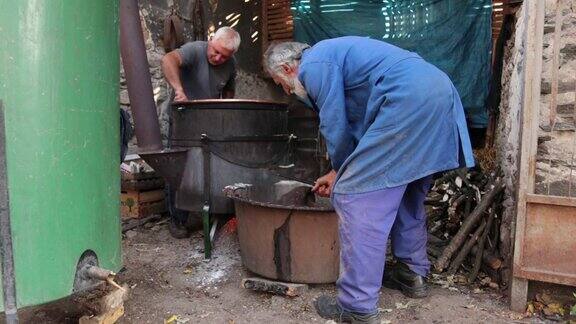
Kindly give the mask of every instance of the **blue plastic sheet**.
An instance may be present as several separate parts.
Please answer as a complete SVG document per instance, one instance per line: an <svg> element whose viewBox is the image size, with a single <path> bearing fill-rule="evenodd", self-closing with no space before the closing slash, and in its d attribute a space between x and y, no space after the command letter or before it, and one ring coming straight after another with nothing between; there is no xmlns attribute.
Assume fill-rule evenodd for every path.
<svg viewBox="0 0 576 324"><path fill-rule="evenodd" d="M348 35L366 36L382 40L415 52L447 73L451 78L461 96L470 126L474 128L483 128L487 126L488 120L485 104L489 89L491 50L491 24L492 0L307 0L292 0L292 8L294 15L295 37L297 41L313 44L324 39Z"/></svg>

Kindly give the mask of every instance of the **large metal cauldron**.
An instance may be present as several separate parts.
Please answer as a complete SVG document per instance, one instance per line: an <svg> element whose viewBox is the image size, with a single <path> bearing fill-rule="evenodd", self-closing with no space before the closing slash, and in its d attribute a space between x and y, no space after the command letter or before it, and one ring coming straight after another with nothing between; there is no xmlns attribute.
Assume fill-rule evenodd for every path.
<svg viewBox="0 0 576 324"><path fill-rule="evenodd" d="M311 201L305 201L304 195L294 194L294 190L288 194L277 184L242 185L230 186L225 189L226 195L234 200L238 222L238 233L243 264L251 271L265 277L289 282L308 283L331 283L337 280L339 273L338 217L327 199L317 197Z"/></svg>
<svg viewBox="0 0 576 324"><path fill-rule="evenodd" d="M273 169L283 164L288 164L291 151L292 137L287 130L287 105L282 103L250 100L199 100L188 102L181 102L172 104L169 143L170 150L181 151L186 150L186 162L176 194L176 206L181 209L192 211L200 211L205 203L209 202L211 213L232 213L234 209L233 202L222 193L222 189L228 185L240 182L247 183L272 183L279 180Z"/></svg>

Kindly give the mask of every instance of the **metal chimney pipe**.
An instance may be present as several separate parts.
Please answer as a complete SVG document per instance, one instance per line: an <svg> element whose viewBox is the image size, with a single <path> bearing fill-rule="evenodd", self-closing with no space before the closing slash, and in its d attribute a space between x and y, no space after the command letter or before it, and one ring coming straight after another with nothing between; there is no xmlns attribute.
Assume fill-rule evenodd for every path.
<svg viewBox="0 0 576 324"><path fill-rule="evenodd" d="M135 133L139 148L143 151L155 151L162 150L163 146L153 93L151 79L141 24L137 0L120 0L120 39L121 55L126 78L131 109L135 126Z"/></svg>

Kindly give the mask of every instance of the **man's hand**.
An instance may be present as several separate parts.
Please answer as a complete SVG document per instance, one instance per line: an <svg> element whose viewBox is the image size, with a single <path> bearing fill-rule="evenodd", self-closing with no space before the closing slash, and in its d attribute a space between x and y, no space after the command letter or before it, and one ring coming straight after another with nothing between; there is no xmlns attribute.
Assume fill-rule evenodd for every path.
<svg viewBox="0 0 576 324"><path fill-rule="evenodd" d="M314 192L323 197L330 197L332 192L333 186L336 179L336 172L333 170L327 174L317 179L312 190Z"/></svg>
<svg viewBox="0 0 576 324"><path fill-rule="evenodd" d="M188 101L188 99L184 91L182 89L180 90L175 90L175 94L174 101Z"/></svg>

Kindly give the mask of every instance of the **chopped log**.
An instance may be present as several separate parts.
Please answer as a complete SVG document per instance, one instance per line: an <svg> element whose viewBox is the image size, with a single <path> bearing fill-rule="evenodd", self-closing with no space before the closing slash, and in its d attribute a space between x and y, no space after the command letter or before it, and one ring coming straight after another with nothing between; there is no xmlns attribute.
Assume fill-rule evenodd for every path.
<svg viewBox="0 0 576 324"><path fill-rule="evenodd" d="M437 258L438 257L442 254L442 249L431 245L427 245L427 253L432 256Z"/></svg>
<svg viewBox="0 0 576 324"><path fill-rule="evenodd" d="M435 185L445 183L452 180L453 179L459 174L455 173L457 172L453 170L445 173L439 178L434 181Z"/></svg>
<svg viewBox="0 0 576 324"><path fill-rule="evenodd" d="M435 263L435 267L440 273L445 269L453 254L461 247L469 233L471 232L489 206L493 203L494 199L501 193L504 188L504 184L500 178L497 178L494 182L492 189L483 196L480 202L469 216L464 221L461 227L442 254Z"/></svg>
<svg viewBox="0 0 576 324"><path fill-rule="evenodd" d="M491 252L487 250L483 250L482 256L483 264L488 267L494 270L498 270L502 268L503 262L501 258L495 255ZM476 256L478 252L478 246L474 246L471 251L471 255Z"/></svg>
<svg viewBox="0 0 576 324"><path fill-rule="evenodd" d="M502 279L504 274L505 274L504 270L506 270L503 268L499 270L495 270L484 264L483 264L481 268L484 273L490 277L492 282L500 284L502 287Z"/></svg>
<svg viewBox="0 0 576 324"><path fill-rule="evenodd" d="M470 187L473 187L473 185L467 177L468 170L466 169L468 168L463 168L459 169L456 169L455 171L457 175L458 176L462 179L463 183Z"/></svg>
<svg viewBox="0 0 576 324"><path fill-rule="evenodd" d="M479 227L476 230L472 236L464 245L452 262L448 271L448 274L455 274L459 267L460 267L472 248L480 238L487 224L485 220L483 220Z"/></svg>
<svg viewBox="0 0 576 324"><path fill-rule="evenodd" d="M456 212L460 204L464 203L468 201L467 196L468 195L463 194L456 198L448 209L449 220L450 218L451 220L456 218Z"/></svg>
<svg viewBox="0 0 576 324"><path fill-rule="evenodd" d="M294 297L302 294L307 291L309 285L303 284L288 283L276 281L274 281L255 277L243 279L241 283L241 288L250 289L255 291L259 291L273 293L278 295L282 295L290 297Z"/></svg>
<svg viewBox="0 0 576 324"><path fill-rule="evenodd" d="M157 215L153 215L149 216L139 219L132 219L127 222L127 223L122 225L122 233L124 233L132 229L136 228L149 222L160 220L163 216L158 214Z"/></svg>
<svg viewBox="0 0 576 324"><path fill-rule="evenodd" d="M89 298L80 302L83 304L91 304L86 306L94 310L97 314L83 316L79 320L79 324L115 324L124 314L124 301L128 298L129 290L126 284L120 289L116 289L107 293L101 297L99 293L86 297Z"/></svg>
<svg viewBox="0 0 576 324"><path fill-rule="evenodd" d="M442 222L443 221L437 221L430 227L429 232L429 234L435 234L440 230L441 230L444 225Z"/></svg>
<svg viewBox="0 0 576 324"><path fill-rule="evenodd" d="M498 253L502 259L502 277L501 286L509 286L509 280L511 277L511 270L512 256L513 246L512 231L514 227L513 224L515 216L515 211L505 210L502 214L502 216L499 228L499 236Z"/></svg>
<svg viewBox="0 0 576 324"><path fill-rule="evenodd" d="M434 235L429 233L428 236L428 243L435 245L440 245L442 246L447 244L447 241L444 240Z"/></svg>
<svg viewBox="0 0 576 324"><path fill-rule="evenodd" d="M484 252L484 248L486 241L487 237L491 230L493 221L495 217L496 212L495 211L495 206L493 205L490 211L486 227L483 232L477 245L478 251L476 255L474 260L473 267L468 277L468 282L471 283L475 280L482 264L482 260Z"/></svg>
<svg viewBox="0 0 576 324"><path fill-rule="evenodd" d="M436 208L438 209L434 209L427 217L429 223L435 221L445 215L446 211L444 208Z"/></svg>

